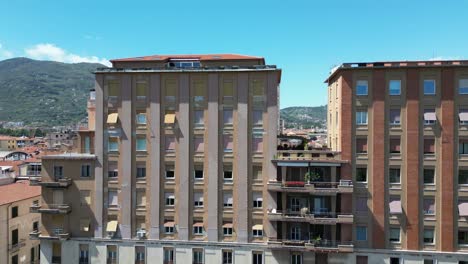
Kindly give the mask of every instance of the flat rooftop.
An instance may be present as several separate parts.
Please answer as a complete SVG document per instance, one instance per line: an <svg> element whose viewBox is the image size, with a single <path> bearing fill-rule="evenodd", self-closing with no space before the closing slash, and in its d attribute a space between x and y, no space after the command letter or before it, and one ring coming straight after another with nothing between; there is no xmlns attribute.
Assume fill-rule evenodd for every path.
<svg viewBox="0 0 468 264"><path fill-rule="evenodd" d="M263 60L265 58L261 57L235 54L193 54L189 55L152 55L148 56L125 58L115 59L109 60L112 62L138 62L145 61L162 62L166 62L172 60L188 60L209 61L213 61L236 60L259 60L259 59Z"/></svg>
<svg viewBox="0 0 468 264"><path fill-rule="evenodd" d="M329 77L325 80L325 84L339 72L345 70L358 70L381 69L404 68L420 68L455 67L468 67L468 60L427 60L425 61L391 61L369 62L356 62L344 63L339 66L334 68L330 73Z"/></svg>
<svg viewBox="0 0 468 264"><path fill-rule="evenodd" d="M0 205L3 205L35 197L41 195L41 186L30 186L28 181L17 181L17 182L0 186L0 193L3 195L0 195Z"/></svg>

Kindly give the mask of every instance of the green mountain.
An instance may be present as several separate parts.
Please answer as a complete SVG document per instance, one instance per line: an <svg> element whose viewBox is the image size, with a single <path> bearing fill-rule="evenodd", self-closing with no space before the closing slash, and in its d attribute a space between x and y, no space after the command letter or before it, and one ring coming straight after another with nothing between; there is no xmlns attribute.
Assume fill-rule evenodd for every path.
<svg viewBox="0 0 468 264"><path fill-rule="evenodd" d="M326 128L326 121L327 107L325 104L324 106L310 107L291 107L285 108L280 110L280 115L282 120L284 120L286 128L300 128L302 125L302 128L312 128L310 127Z"/></svg>
<svg viewBox="0 0 468 264"><path fill-rule="evenodd" d="M0 121L23 122L28 125L39 126L71 125L76 123L86 117L86 105L89 89L94 87L94 76L93 71L99 67L105 67L104 65L91 63L78 63L72 64L49 61L40 61L24 58L14 58L9 60L0 61Z"/></svg>

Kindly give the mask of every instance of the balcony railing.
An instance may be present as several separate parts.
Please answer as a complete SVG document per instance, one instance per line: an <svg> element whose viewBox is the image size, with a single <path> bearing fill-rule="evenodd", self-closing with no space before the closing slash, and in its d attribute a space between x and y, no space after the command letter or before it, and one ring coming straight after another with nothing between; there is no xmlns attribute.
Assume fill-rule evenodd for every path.
<svg viewBox="0 0 468 264"><path fill-rule="evenodd" d="M349 213L330 212L324 211L315 211L309 212L309 208L304 208L299 211L295 211L287 209L286 211L272 210L268 211L268 219L271 221L301 222L306 222L314 224L334 224L338 223L345 224L352 224L354 220L353 214Z"/></svg>
<svg viewBox="0 0 468 264"><path fill-rule="evenodd" d="M33 230L33 231L29 233L29 236L30 240L35 240L39 239L39 237L41 233L39 230Z"/></svg>
<svg viewBox="0 0 468 264"><path fill-rule="evenodd" d="M315 251L315 250L323 252L323 251L348 253L353 252L353 243L350 241L345 241L322 239L285 239L269 238L268 243L271 249L280 249L291 250L291 248L303 249L311 251Z"/></svg>
<svg viewBox="0 0 468 264"><path fill-rule="evenodd" d="M293 181L283 181L285 182L277 181L268 181L268 190L272 191L287 192L317 193L353 193L353 185L352 181L348 180L342 180L339 182L322 182L314 181L316 182Z"/></svg>
<svg viewBox="0 0 468 264"><path fill-rule="evenodd" d="M44 207L39 205L33 204L30 208L30 212L35 213L39 213L58 214L67 214L71 212L71 206L68 204L49 204Z"/></svg>
<svg viewBox="0 0 468 264"><path fill-rule="evenodd" d="M291 161L289 160L297 161L305 161L309 160L313 161L317 160L318 161L333 161L333 160L337 161L341 160L341 153L339 152L328 150L320 150L315 149L311 150L278 150L274 160L279 161Z"/></svg>
<svg viewBox="0 0 468 264"><path fill-rule="evenodd" d="M71 185L72 179L70 178L58 178L54 180L56 181L45 181L47 182L42 181L42 177L31 177L30 180L30 185L35 186L42 186L52 188L66 188Z"/></svg>
<svg viewBox="0 0 468 264"><path fill-rule="evenodd" d="M16 244L15 242L13 245L13 243L9 245L9 248L8 248L10 252L15 252L19 250L20 248L25 246L26 244L26 240L24 239L19 239Z"/></svg>

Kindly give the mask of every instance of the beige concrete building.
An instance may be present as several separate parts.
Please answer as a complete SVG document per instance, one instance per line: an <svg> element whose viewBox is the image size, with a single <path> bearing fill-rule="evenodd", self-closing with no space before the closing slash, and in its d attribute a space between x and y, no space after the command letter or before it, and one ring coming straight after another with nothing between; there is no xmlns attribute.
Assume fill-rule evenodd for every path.
<svg viewBox="0 0 468 264"><path fill-rule="evenodd" d="M468 61L405 61L399 62L348 63L340 66L327 79L329 96L328 109L328 142L333 151L340 151L342 159L350 160L350 165L341 168L341 175L348 175L354 181L354 188L352 212L354 216L353 231L354 249L357 263L452 263L468 263L468 126Z"/></svg>
<svg viewBox="0 0 468 264"><path fill-rule="evenodd" d="M17 181L19 182L6 184L0 186L0 263L10 264L29 263L39 263L39 241L29 239L30 234L34 234L38 231L40 224L40 215L36 214L31 214L29 209L31 205L39 202L41 188L30 186L28 181Z"/></svg>

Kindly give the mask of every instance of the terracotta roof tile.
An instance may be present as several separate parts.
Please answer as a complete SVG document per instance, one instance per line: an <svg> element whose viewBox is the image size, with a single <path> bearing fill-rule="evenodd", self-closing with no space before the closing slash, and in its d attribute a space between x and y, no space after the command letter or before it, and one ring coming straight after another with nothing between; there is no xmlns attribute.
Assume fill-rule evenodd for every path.
<svg viewBox="0 0 468 264"><path fill-rule="evenodd" d="M2 205L18 201L35 197L41 195L41 186L30 186L28 181L17 181L19 182L4 185L0 186L0 193L3 195L0 195L0 205Z"/></svg>

